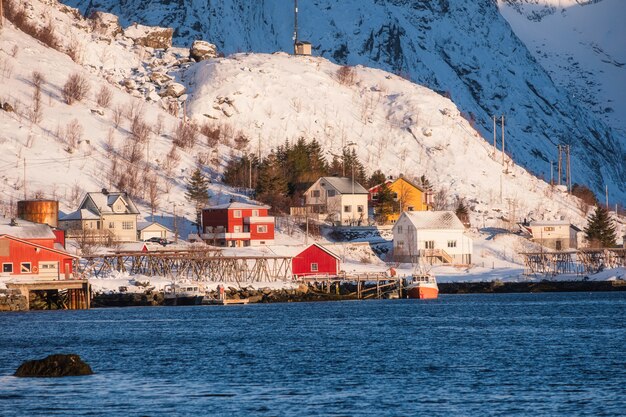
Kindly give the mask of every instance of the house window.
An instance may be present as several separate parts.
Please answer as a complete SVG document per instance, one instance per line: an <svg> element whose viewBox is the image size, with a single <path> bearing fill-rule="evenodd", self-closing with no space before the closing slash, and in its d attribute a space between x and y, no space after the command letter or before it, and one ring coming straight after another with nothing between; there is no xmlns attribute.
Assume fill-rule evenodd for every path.
<svg viewBox="0 0 626 417"><path fill-rule="evenodd" d="M133 228L133 222L131 221L126 221L122 222L122 229L125 230L132 230Z"/></svg>
<svg viewBox="0 0 626 417"><path fill-rule="evenodd" d="M241 233L242 231L242 227L240 226L234 226L234 233Z"/></svg>
<svg viewBox="0 0 626 417"><path fill-rule="evenodd" d="M434 249L434 241L430 240L432 241L427 241L423 242L425 243L425 249Z"/></svg>
<svg viewBox="0 0 626 417"><path fill-rule="evenodd" d="M398 227L397 225L397 231L399 234L403 233L403 228L400 224Z"/></svg>
<svg viewBox="0 0 626 417"><path fill-rule="evenodd" d="M364 211L364 206L362 205L358 205L357 208L357 212L359 213L363 213Z"/></svg>
<svg viewBox="0 0 626 417"><path fill-rule="evenodd" d="M449 248L453 248L457 247L457 241L455 240L449 240L447 243L447 247Z"/></svg>
<svg viewBox="0 0 626 417"><path fill-rule="evenodd" d="M398 194L394 192L393 194L392 192L392 196L395 201L399 200L398 199Z"/></svg>
<svg viewBox="0 0 626 417"><path fill-rule="evenodd" d="M259 215L259 210L253 210L252 212L252 216L254 217L258 217Z"/></svg>
<svg viewBox="0 0 626 417"><path fill-rule="evenodd" d="M553 227L544 227L544 231L553 231L556 229Z"/></svg>
<svg viewBox="0 0 626 417"><path fill-rule="evenodd" d="M404 246L404 242L402 241L397 241L396 246L398 248L403 248Z"/></svg>
<svg viewBox="0 0 626 417"><path fill-rule="evenodd" d="M206 226L205 229L205 233L212 233L213 231L213 226Z"/></svg>
<svg viewBox="0 0 626 417"><path fill-rule="evenodd" d="M233 213L234 218L240 218L242 217L242 213L241 210L234 210L234 215Z"/></svg>
<svg viewBox="0 0 626 417"><path fill-rule="evenodd" d="M312 190L311 195L311 197L315 198L319 198L320 196L320 190Z"/></svg>
<svg viewBox="0 0 626 417"><path fill-rule="evenodd" d="M378 201L378 193L373 193L372 196L372 200L376 201L377 199Z"/></svg>
<svg viewBox="0 0 626 417"><path fill-rule="evenodd" d="M24 262L20 264L20 272L23 273L31 273L32 268L31 267L31 263L29 262Z"/></svg>
<svg viewBox="0 0 626 417"><path fill-rule="evenodd" d="M352 212L352 208L351 205L345 205L344 207L344 211L345 213L349 213Z"/></svg>
<svg viewBox="0 0 626 417"><path fill-rule="evenodd" d="M334 197L336 194L335 190L327 190L327 197Z"/></svg>
<svg viewBox="0 0 626 417"><path fill-rule="evenodd" d="M318 270L318 263L311 263L311 271L313 272L317 272Z"/></svg>
<svg viewBox="0 0 626 417"><path fill-rule="evenodd" d="M408 211L414 211L414 207L413 206L409 206L408 209Z"/></svg>
<svg viewBox="0 0 626 417"><path fill-rule="evenodd" d="M13 264L11 263L3 263L2 273L12 273L13 271Z"/></svg>
<svg viewBox="0 0 626 417"><path fill-rule="evenodd" d="M109 229L114 229L115 227L115 222L109 222Z"/></svg>
<svg viewBox="0 0 626 417"><path fill-rule="evenodd" d="M267 225L257 225L257 233L267 233L268 229L267 230Z"/></svg>

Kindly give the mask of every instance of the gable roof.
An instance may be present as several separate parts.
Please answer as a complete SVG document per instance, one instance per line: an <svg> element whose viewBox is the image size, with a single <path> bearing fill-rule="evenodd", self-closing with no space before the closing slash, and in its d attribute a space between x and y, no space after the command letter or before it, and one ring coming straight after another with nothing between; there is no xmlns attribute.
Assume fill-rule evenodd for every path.
<svg viewBox="0 0 626 417"><path fill-rule="evenodd" d="M403 212L401 217L405 217L414 225L416 229L437 229L441 230L446 229L464 230L466 228L453 211L413 211L411 212Z"/></svg>
<svg viewBox="0 0 626 417"><path fill-rule="evenodd" d="M581 231L581 229L567 221L532 221L529 225L530 228L537 227L543 227L547 226L558 227L566 226L575 230L576 231Z"/></svg>
<svg viewBox="0 0 626 417"><path fill-rule="evenodd" d="M320 179L315 183L324 181L338 192L341 194L368 194L368 192L362 185L348 177L320 177Z"/></svg>
<svg viewBox="0 0 626 417"><path fill-rule="evenodd" d="M139 214L139 211L127 193L121 192L88 192L85 196L80 205L80 209L88 209L98 215L106 213L116 214L112 208L117 200L122 199L125 206L125 211L118 214ZM86 205L89 199L93 204L93 208L89 209Z"/></svg>
<svg viewBox="0 0 626 417"><path fill-rule="evenodd" d="M79 259L80 257L72 254L63 250L48 247L40 245L31 241L26 240L18 238L14 236L6 234L0 234L0 239L6 238L12 240L31 246L38 248L42 250L48 251L68 256L74 258Z"/></svg>
<svg viewBox="0 0 626 417"><path fill-rule="evenodd" d="M421 187L417 185L403 176L400 176L393 180L389 179L388 179L383 182L373 186L367 190L371 192L375 191L384 184L387 184L388 187L390 187L397 182L401 180L402 180L408 184L412 187L418 190L423 193L425 193L425 190Z"/></svg>
<svg viewBox="0 0 626 417"><path fill-rule="evenodd" d="M272 207L265 205L259 205L237 202L232 202L230 203L213 206L207 207L204 209L257 209L261 208L265 209L269 209Z"/></svg>
<svg viewBox="0 0 626 417"><path fill-rule="evenodd" d="M51 227L46 224L40 224L21 219L15 219L15 226L11 226L11 220L7 218L2 218L0 221L0 235L8 235L23 239L55 239L56 237L51 228Z"/></svg>
<svg viewBox="0 0 626 417"><path fill-rule="evenodd" d="M325 247L317 243L315 243L304 249L301 253L313 246L315 246L327 253L333 257L339 260L340 260L340 257L336 254Z"/></svg>
<svg viewBox="0 0 626 417"><path fill-rule="evenodd" d="M141 231L153 225L156 225L165 230L171 232L171 230L165 226L155 221L151 222L138 222L137 225L137 230L140 231Z"/></svg>

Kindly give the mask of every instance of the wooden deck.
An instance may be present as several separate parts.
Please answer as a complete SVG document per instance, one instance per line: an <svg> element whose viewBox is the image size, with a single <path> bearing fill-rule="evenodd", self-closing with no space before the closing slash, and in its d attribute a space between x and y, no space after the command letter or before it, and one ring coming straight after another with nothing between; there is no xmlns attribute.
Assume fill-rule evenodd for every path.
<svg viewBox="0 0 626 417"><path fill-rule="evenodd" d="M91 289L88 279L50 280L43 280L42 279L29 281L25 280L18 280L6 283L7 288L19 290L28 300L30 291L45 291L54 290L66 292L66 300L65 304L66 308L74 310L79 309L90 309Z"/></svg>

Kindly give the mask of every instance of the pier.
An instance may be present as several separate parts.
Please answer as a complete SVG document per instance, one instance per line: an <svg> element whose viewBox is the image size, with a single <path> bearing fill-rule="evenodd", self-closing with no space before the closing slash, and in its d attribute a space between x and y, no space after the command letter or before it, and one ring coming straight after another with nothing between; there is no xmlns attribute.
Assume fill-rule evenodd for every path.
<svg viewBox="0 0 626 417"><path fill-rule="evenodd" d="M69 310L90 309L91 289L88 279L71 279L69 280L47 280L25 281L10 282L6 284L8 289L19 291L26 299L26 310L29 310L30 291L56 291L62 296L64 308Z"/></svg>
<svg viewBox="0 0 626 417"><path fill-rule="evenodd" d="M300 277L298 281L318 289L318 290L327 294L340 294L340 287L354 286L353 291L342 294L348 298L362 299L402 298L403 281L403 277L391 277L384 273L365 273L361 274L341 274L337 276L325 276L327 275Z"/></svg>

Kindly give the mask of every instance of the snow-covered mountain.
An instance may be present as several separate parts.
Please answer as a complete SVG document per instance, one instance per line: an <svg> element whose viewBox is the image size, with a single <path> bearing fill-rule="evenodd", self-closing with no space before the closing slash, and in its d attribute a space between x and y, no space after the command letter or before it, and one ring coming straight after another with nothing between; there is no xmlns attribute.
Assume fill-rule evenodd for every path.
<svg viewBox="0 0 626 417"><path fill-rule="evenodd" d="M550 74L556 84L566 89L570 95L593 111L602 120L619 131L622 138L626 135L626 82L626 26L623 21L626 14L626 2L619 0L499 0L499 6L502 14L511 25L517 36L523 40L532 54Z"/></svg>
<svg viewBox="0 0 626 417"><path fill-rule="evenodd" d="M436 2L423 0L346 0L339 2L332 0L300 0L299 5L299 39L312 41L315 53L341 64L373 66L401 75L450 97L487 140L493 137L491 115L506 115L506 151L525 167L549 179L551 162L557 159L556 144L572 145L572 182L585 183L601 194L607 184L612 197L621 202L626 201L626 170L624 166L626 139L594 115L585 103L565 89L558 86L513 31L501 14L496 3L490 0L444 0ZM253 2L242 0L225 0L180 2L141 0L93 0L89 2L66 0L84 12L106 9L122 16L122 21L128 24L132 21L174 27L177 42L187 44L194 38L203 38L215 43L227 54L240 51L267 52L290 51L292 47L293 11L291 2L276 0Z"/></svg>

